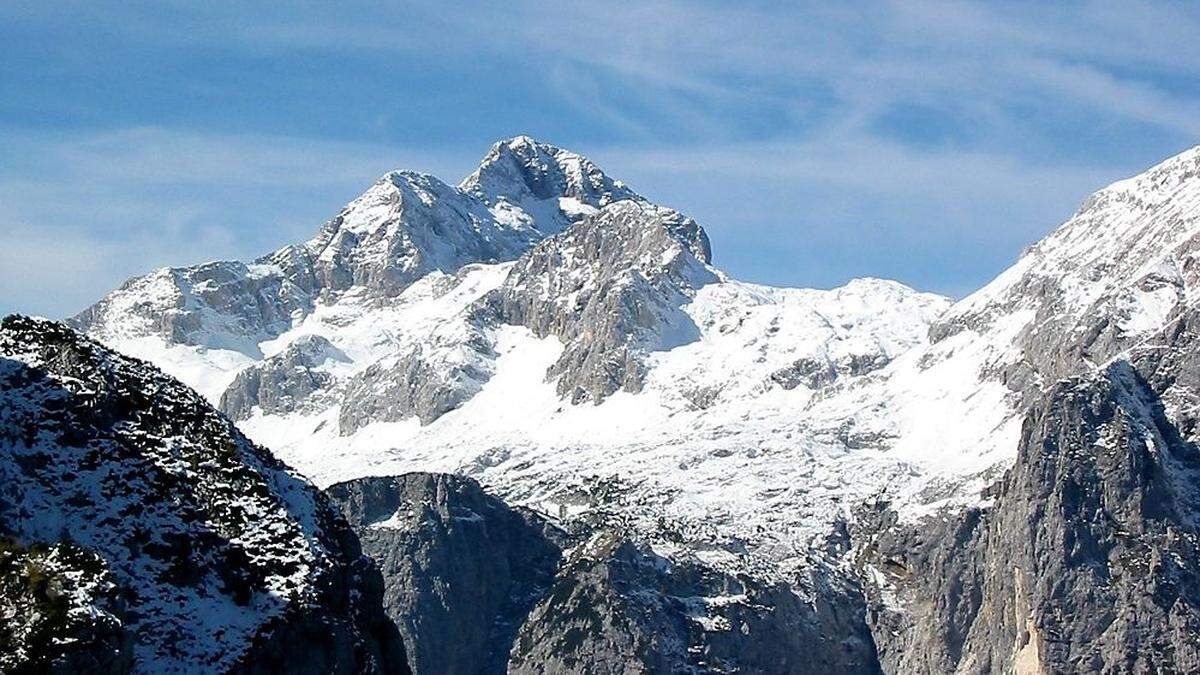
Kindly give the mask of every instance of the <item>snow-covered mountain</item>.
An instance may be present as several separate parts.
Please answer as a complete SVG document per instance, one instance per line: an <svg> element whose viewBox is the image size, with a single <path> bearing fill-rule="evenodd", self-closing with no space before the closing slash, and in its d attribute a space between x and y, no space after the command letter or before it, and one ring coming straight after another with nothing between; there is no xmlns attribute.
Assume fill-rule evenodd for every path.
<svg viewBox="0 0 1200 675"><path fill-rule="evenodd" d="M390 172L305 243L282 249L251 264L219 263L159 271L131 281L76 318L75 325L115 348L153 360L221 405L247 433L321 484L363 476L434 470L470 475L504 498L560 518L608 510L666 552L676 546L703 551L715 564L772 574L806 567L864 496L886 495L906 519L946 506L972 504L1015 458L1025 406L1053 381L1098 367L1161 327L1176 304L1187 302L1200 186L1195 149L1096 194L1074 217L990 285L958 303L887 281L863 279L834 290L770 288L733 280L712 265L709 241L698 224L677 212L646 201L578 155L522 137L494 145L477 171L454 189L427 175Z"/></svg>
<svg viewBox="0 0 1200 675"><path fill-rule="evenodd" d="M219 263L158 271L131 281L76 318L75 325L115 348L156 362L221 405L247 433L320 483L412 469L468 473L508 498L555 514L588 510L595 483L619 479L632 505L627 514L658 535L686 531L713 543L714 553L742 557L748 539L774 562L794 557L796 537L822 535L852 498L915 472L858 438L824 434L802 411L925 343L929 327L949 302L888 281L865 279L831 291L772 288L738 282L711 266L709 241L700 225L677 212L648 202L577 155L521 137L497 144L458 189L412 173L390 172L304 244L286 247L251 264Z"/></svg>

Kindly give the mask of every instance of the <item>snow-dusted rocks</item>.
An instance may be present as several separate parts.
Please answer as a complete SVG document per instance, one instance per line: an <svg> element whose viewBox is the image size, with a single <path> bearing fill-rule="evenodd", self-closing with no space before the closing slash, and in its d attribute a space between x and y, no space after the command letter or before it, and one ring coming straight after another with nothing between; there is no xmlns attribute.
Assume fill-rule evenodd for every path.
<svg viewBox="0 0 1200 675"><path fill-rule="evenodd" d="M488 322L469 308L453 320L446 322L414 344L394 354L380 359L348 379L340 406L338 429L345 436L373 423L398 422L415 417L423 424L428 424L461 405L479 392L494 372L494 361L497 355L488 336Z"/></svg>
<svg viewBox="0 0 1200 675"><path fill-rule="evenodd" d="M165 268L131 280L73 319L71 325L112 342L143 337L153 337L167 343L243 352L252 357L257 357L256 343L289 329L294 314L307 312L313 301L311 280L295 274L285 275L281 267L261 261L250 265L237 262L213 262L186 268ZM301 258L303 271L308 271L306 258Z"/></svg>
<svg viewBox="0 0 1200 675"><path fill-rule="evenodd" d="M496 219L483 203L429 175L399 171L389 173L324 226L315 238L305 245L314 260L314 269L323 295L329 299L351 290L382 298L394 297L418 279L433 271L452 272L471 262L494 262L515 258L542 235L526 221L515 219L505 222Z"/></svg>
<svg viewBox="0 0 1200 675"><path fill-rule="evenodd" d="M624 184L609 177L589 160L577 154L521 136L494 144L476 171L461 182L460 189L484 202L503 220L502 214L512 214L515 219L530 218L530 225L545 235L554 234L598 209L616 201L641 198Z"/></svg>
<svg viewBox="0 0 1200 675"><path fill-rule="evenodd" d="M318 491L244 436L194 392L143 362L118 355L58 323L14 316L0 322L0 589L0 670L11 672L109 669L113 672L178 673L268 672L287 662L289 672L403 672L403 647L382 613L380 574L361 553L356 539Z"/></svg>
<svg viewBox="0 0 1200 675"><path fill-rule="evenodd" d="M287 414L312 410L320 402L310 400L316 395L324 393L334 382L334 376L329 372L328 367L350 360L322 336L309 334L301 336L291 342L281 351L240 371L221 397L219 408L234 420L247 419L256 409L267 414Z"/></svg>
<svg viewBox="0 0 1200 675"><path fill-rule="evenodd" d="M557 391L574 402L589 400L598 402L619 389L635 392L642 388L645 355L697 340L699 332L682 308L700 286L718 281L715 273L706 266L711 255L707 234L692 220L669 209L629 200L609 205L558 235L542 242L516 263L499 289L485 300L502 322L527 327L539 339L554 335L565 344L562 353L546 375L557 382Z"/></svg>
<svg viewBox="0 0 1200 675"><path fill-rule="evenodd" d="M1045 384L1093 369L1153 334L1164 325L1177 305L1190 301L1187 290L1196 286L1198 271L1195 260L1200 253L1200 147L1172 158L1134 178L1114 183L1091 196L1073 217L1046 238L1029 248L1017 263L992 282L958 304L932 329L935 341L965 329L985 334L996 330L996 325L1019 317L1022 324L1017 340L1021 366L1010 369L1009 377L1034 378Z"/></svg>

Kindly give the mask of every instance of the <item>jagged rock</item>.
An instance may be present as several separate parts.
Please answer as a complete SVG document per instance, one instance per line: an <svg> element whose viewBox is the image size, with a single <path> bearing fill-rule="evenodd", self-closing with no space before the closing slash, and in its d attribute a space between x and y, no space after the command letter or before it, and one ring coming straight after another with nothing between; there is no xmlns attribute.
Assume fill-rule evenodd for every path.
<svg viewBox="0 0 1200 675"><path fill-rule="evenodd" d="M559 560L562 534L545 521L486 494L470 479L444 474L409 474L395 477L363 478L334 485L326 490L359 535L366 553L374 558L384 572L387 613L399 627L409 647L409 662L416 675L503 673L517 627L550 583Z"/></svg>
<svg viewBox="0 0 1200 675"><path fill-rule="evenodd" d="M235 420L248 419L256 407L265 414L285 414L306 408L307 399L317 393L323 392L333 384L334 376L320 369L328 362L345 362L349 359L325 338L315 335L306 335L292 342L281 352L241 371L223 394L218 408Z"/></svg>
<svg viewBox="0 0 1200 675"><path fill-rule="evenodd" d="M513 206L530 215L536 228L547 235L559 232L586 215L615 201L641 198L624 184L609 177L588 159L554 146L536 141L525 135L492 146L478 169L464 180L458 187L494 208L507 212Z"/></svg>
<svg viewBox="0 0 1200 675"><path fill-rule="evenodd" d="M290 329L294 314L308 312L313 303L312 286L296 274L285 276L278 266L261 260L251 265L235 262L213 262L185 268L163 268L145 276L132 279L69 321L72 327L115 342L142 335L159 335L172 343L235 350L258 356L256 343Z"/></svg>
<svg viewBox="0 0 1200 675"><path fill-rule="evenodd" d="M1188 396L1196 398L1197 347L1190 335L1185 346L1177 338L1191 330L1176 325L1170 350L1154 350L1135 359L1135 366L1120 360L1097 374L1059 383L1046 393L1029 415L1016 464L990 493L995 506L916 524L887 524L867 546L864 557L880 579L872 621L884 666L895 672L1021 673L1110 672L1193 672L1200 668L1200 542L1198 535L1200 452L1195 443L1196 414L1188 409L1172 419L1160 398L1185 377ZM1180 356L1186 356L1186 373L1177 369Z"/></svg>
<svg viewBox="0 0 1200 675"><path fill-rule="evenodd" d="M785 389L789 390L801 385L811 389L819 389L845 376L856 377L879 369L887 365L890 359L884 354L860 355L856 354L843 359L835 361L805 357L798 359L784 368L778 370L771 374L770 379Z"/></svg>
<svg viewBox="0 0 1200 675"><path fill-rule="evenodd" d="M453 272L469 263L514 259L543 235L525 223L512 224L498 221L482 202L428 175L405 171L390 172L327 224L307 246L315 260L315 272L323 293L329 298L357 286L373 296L393 297L418 279L433 271Z"/></svg>
<svg viewBox="0 0 1200 675"><path fill-rule="evenodd" d="M525 326L539 336L555 335L566 344L562 355L546 374L548 379L557 379L558 392L576 402L587 400L598 402L618 390L639 391L646 370L642 358L645 352L672 347L696 339L700 331L680 308L698 286L717 280L706 265L711 255L707 234L692 220L674 211L629 199L605 207L564 232L540 243L518 261L500 289L486 299L490 310L505 323Z"/></svg>
<svg viewBox="0 0 1200 675"><path fill-rule="evenodd" d="M434 335L428 341L414 345L404 352L377 361L350 379L346 386L339 413L339 431L345 436L373 422L394 422L416 416L422 424L428 424L471 398L491 376L496 355L480 321L469 317L460 322L449 323L445 332Z"/></svg>
<svg viewBox="0 0 1200 675"><path fill-rule="evenodd" d="M601 531L571 552L547 594L521 627L510 659L510 674L751 672L767 674L880 673L856 591L826 585L812 602L804 600L786 584L763 582L750 577L724 574L693 560L671 561L614 533Z"/></svg>
<svg viewBox="0 0 1200 675"><path fill-rule="evenodd" d="M1 670L47 669L60 672L92 666L114 672L310 672L314 673L407 672L399 636L382 611L380 574L361 553L356 538L318 491L240 433L197 394L143 362L120 356L57 323L12 315L0 322L0 535L6 542L0 555L0 585L9 590L0 599ZM53 636L82 637L78 652L47 645Z"/></svg>

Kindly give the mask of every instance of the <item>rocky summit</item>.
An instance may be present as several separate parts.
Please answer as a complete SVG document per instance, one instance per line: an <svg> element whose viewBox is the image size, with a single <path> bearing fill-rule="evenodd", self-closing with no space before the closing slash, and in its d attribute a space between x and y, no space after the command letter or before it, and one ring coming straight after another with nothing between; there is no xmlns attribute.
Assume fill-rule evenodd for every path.
<svg viewBox="0 0 1200 675"><path fill-rule="evenodd" d="M248 261L156 270L131 280L71 320L69 326L14 317L3 324L5 448L0 565L7 666L109 671L147 669L411 671L418 673L957 673L1192 672L1200 670L1198 511L1197 255L1200 250L1200 147L1102 190L992 282L958 302L881 279L857 279L835 289L774 288L731 279L701 224L677 210L653 203L581 156L526 136L493 145L477 169L456 186L410 171L390 171L304 241ZM298 661L281 656L281 640L304 644Z"/></svg>

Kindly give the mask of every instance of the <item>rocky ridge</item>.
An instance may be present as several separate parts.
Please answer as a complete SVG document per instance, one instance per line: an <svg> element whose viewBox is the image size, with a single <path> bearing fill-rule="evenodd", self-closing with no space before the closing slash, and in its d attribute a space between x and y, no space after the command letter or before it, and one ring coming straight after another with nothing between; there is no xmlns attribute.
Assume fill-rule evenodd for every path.
<svg viewBox="0 0 1200 675"><path fill-rule="evenodd" d="M290 672L406 672L398 634L382 613L380 573L361 552L356 538L317 490L249 440L194 392L146 363L118 355L56 323L11 315L0 323L0 585L0 670L7 672L272 672L287 663Z"/></svg>

